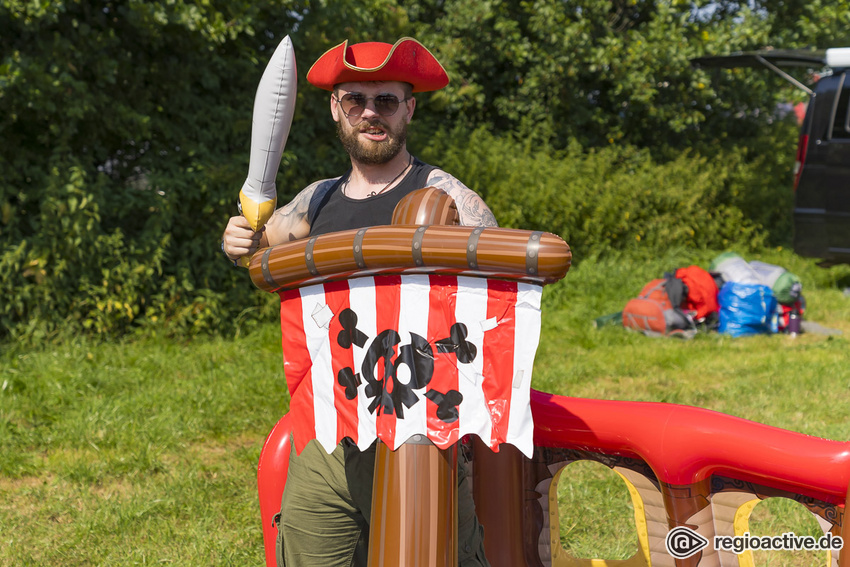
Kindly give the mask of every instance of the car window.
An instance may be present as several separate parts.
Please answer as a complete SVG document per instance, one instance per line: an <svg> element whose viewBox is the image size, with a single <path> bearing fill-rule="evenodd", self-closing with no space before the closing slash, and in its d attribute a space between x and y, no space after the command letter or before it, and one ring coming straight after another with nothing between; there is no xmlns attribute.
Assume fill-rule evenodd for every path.
<svg viewBox="0 0 850 567"><path fill-rule="evenodd" d="M836 104L832 126L831 138L836 139L850 138L850 85L848 80L847 73L843 73L839 84L839 91Z"/></svg>

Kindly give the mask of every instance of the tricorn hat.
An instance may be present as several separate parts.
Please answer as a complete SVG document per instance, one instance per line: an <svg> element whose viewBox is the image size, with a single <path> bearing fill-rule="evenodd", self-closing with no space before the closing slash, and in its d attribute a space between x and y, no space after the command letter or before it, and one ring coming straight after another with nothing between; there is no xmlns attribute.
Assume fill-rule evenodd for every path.
<svg viewBox="0 0 850 567"><path fill-rule="evenodd" d="M413 84L413 92L424 92L442 89L450 82L445 70L433 55L423 45L413 38L401 38L393 45L381 42L367 42L349 45L347 40L324 53L316 62L307 73L307 80L316 87L330 91L339 83L348 82L381 81L398 81Z"/></svg>

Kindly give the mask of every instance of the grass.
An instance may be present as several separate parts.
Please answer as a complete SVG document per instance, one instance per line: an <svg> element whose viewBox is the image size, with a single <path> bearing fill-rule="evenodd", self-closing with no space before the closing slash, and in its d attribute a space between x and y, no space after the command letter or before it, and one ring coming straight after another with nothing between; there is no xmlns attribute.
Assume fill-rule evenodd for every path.
<svg viewBox="0 0 850 567"><path fill-rule="evenodd" d="M544 332L536 361L534 383L536 388L563 395L622 400L659 401L697 406L815 436L841 440L850 439L850 366L847 361L850 332L850 299L842 291L850 285L850 266L822 269L785 251L771 251L756 259L785 266L802 278L808 303L806 319L842 331L842 335L759 336L734 339L717 333L701 334L691 341L652 339L614 327L592 328L594 318L622 309L627 299L636 295L648 280L661 276L665 270L694 263L706 267L715 254L672 251L667 257L638 262L625 257L584 263L550 291L546 301L553 309L544 312ZM632 505L624 484L615 473L592 462L569 466L570 475L563 474L558 485L562 544L573 556L624 559L636 552ZM786 531L813 535L821 533L813 517L795 502L773 499L759 504L752 515L751 533L761 535L781 534ZM755 552L756 565L807 567L823 562L823 556L808 552Z"/></svg>
<svg viewBox="0 0 850 567"><path fill-rule="evenodd" d="M0 399L0 515L0 565L261 565L261 529L256 501L256 463L265 435L287 407L281 368L280 331L271 325L240 340L213 339L183 344L154 339L116 344L97 344L81 341L29 353L7 353L3 360Z"/></svg>
<svg viewBox="0 0 850 567"><path fill-rule="evenodd" d="M273 322L237 339L208 338L182 343L155 337L104 344L82 338L28 352L7 344L0 361L0 566L49 565L262 565L263 553L255 484L257 458L266 433L287 408L278 325ZM809 307L806 319L843 331L843 335L765 336L735 339L712 334L685 341L647 338L616 327L593 329L594 318L619 310L647 281L670 269L692 263L707 266L714 253L675 251L661 258L624 257L585 261L545 293L543 334L535 368L534 387L559 394L609 399L665 401L699 406L808 434L837 439L850 438L850 369L847 356L850 333L850 299L841 292L850 285L850 266L823 269L786 251L766 251L759 259L786 266L802 278ZM627 521L631 513L624 490L605 468L575 469L561 486L562 525L569 550L580 556L626 557L634 551L634 532ZM792 512L758 505L753 525L760 529L779 529ZM768 559L770 565L806 565L799 553L788 559ZM792 521L795 529L805 529L806 517Z"/></svg>

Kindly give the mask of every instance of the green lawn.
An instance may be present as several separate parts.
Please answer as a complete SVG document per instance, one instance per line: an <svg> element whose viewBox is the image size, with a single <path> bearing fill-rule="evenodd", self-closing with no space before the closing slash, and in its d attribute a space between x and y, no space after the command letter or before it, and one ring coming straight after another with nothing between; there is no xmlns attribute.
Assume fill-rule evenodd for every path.
<svg viewBox="0 0 850 567"><path fill-rule="evenodd" d="M148 564L199 565L260 565L262 555L255 483L258 452L270 427L286 410L278 330L270 324L260 331L237 340L214 339L183 344L159 340L97 345L83 341L31 353L8 355L3 361L0 400L0 443L4 457L0 465L0 523L3 527L0 565L125 565Z"/></svg>
<svg viewBox="0 0 850 567"><path fill-rule="evenodd" d="M262 565L263 557L255 483L257 457L265 436L287 407L277 324L271 323L235 339L210 338L183 342L150 337L105 344L81 338L27 352L7 344L0 360L0 565ZM813 435L838 439L850 438L850 356L850 299L841 291L850 285L850 267L823 269L783 251L768 252L760 259L784 265L802 277L809 306L806 319L843 331L843 335L765 336L737 339L711 334L688 341L648 338L613 327L593 329L593 318L619 310L649 280L670 269L694 262L706 267L714 254L676 251L663 258L588 260L571 271L565 281L545 291L543 332L534 377L535 388L565 395L626 400L651 400L695 405ZM576 555L628 556L634 547L628 528L600 530L598 524L620 525L630 509L609 471L589 470L575 476L562 489L564 541ZM758 527L766 529L793 513L758 509ZM786 563L771 561L770 565L804 565L798 556ZM792 526L802 530L805 517Z"/></svg>

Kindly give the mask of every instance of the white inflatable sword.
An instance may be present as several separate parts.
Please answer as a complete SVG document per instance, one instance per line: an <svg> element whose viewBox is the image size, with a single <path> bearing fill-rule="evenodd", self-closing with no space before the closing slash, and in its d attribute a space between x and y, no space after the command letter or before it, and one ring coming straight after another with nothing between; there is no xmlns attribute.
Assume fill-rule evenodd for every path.
<svg viewBox="0 0 850 567"><path fill-rule="evenodd" d="M297 85L296 63L291 39L286 35L276 48L260 80L254 101L249 169L247 178L239 194L240 212L249 222L255 231L263 227L275 210L277 198L275 181L284 148L288 137L295 108Z"/></svg>

